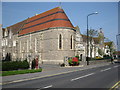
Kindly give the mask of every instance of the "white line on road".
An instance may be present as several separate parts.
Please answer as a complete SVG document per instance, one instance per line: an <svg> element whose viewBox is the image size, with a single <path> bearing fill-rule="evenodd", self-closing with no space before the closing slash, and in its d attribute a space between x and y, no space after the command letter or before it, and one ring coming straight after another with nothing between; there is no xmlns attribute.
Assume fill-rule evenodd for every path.
<svg viewBox="0 0 120 90"><path fill-rule="evenodd" d="M82 78L87 77L96 73L91 73L86 75L73 79L70 80L72 81L77 80Z"/></svg>
<svg viewBox="0 0 120 90"><path fill-rule="evenodd" d="M118 67L120 66L114 66L114 68Z"/></svg>
<svg viewBox="0 0 120 90"><path fill-rule="evenodd" d="M110 68L106 68L108 69L101 70L101 72L106 71L112 69Z"/></svg>
<svg viewBox="0 0 120 90"><path fill-rule="evenodd" d="M44 88L49 88L53 86L51 85L47 86L42 88L46 89Z"/></svg>
<svg viewBox="0 0 120 90"><path fill-rule="evenodd" d="M10 84L13 83L25 81L38 79L46 77L54 76L59 75L70 73L78 71L87 70L92 69L90 68L82 68L84 69L73 70L75 71L70 71L59 73L49 75L41 76L30 78L17 80L13 81L10 81L6 82L8 81L0 83L0 85ZM105 66L106 64L105 65L101 65L101 66ZM91 67L94 68L96 67ZM109 65L108 63L107 65ZM99 66L98 65L98 67L99 67Z"/></svg>

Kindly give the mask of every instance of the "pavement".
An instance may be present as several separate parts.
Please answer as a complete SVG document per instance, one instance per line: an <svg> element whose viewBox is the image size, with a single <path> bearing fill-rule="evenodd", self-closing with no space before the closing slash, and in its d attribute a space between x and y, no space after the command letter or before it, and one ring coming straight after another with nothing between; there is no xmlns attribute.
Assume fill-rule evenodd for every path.
<svg viewBox="0 0 120 90"><path fill-rule="evenodd" d="M87 69L99 67L104 66L111 64L112 63L101 63L103 64L99 64L84 66L83 65L70 67L69 66L65 67L61 67L57 65L43 65L41 66L43 70L42 72L32 73L26 74L22 74L16 75L6 76L2 77L2 82L0 82L0 85L3 85L13 83L25 81L37 79L47 77L58 75L63 74L69 73L77 71L86 70Z"/></svg>

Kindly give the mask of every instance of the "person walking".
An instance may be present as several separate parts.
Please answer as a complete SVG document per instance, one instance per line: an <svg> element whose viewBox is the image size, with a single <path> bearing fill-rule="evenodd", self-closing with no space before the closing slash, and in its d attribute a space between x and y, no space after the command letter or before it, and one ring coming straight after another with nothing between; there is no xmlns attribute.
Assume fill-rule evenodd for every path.
<svg viewBox="0 0 120 90"><path fill-rule="evenodd" d="M111 64L113 64L113 57L111 57Z"/></svg>

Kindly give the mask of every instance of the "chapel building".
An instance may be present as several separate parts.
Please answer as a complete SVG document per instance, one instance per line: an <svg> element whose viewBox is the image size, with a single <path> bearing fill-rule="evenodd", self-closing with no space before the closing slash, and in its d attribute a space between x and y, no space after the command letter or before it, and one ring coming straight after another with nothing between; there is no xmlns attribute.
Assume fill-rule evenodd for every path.
<svg viewBox="0 0 120 90"><path fill-rule="evenodd" d="M42 13L26 19L26 20L20 22L8 27L2 29L2 59L4 60L6 56L11 56L12 58L12 60L23 60L27 59L29 62L37 58L38 58L39 64L43 63L44 64L60 64L64 63L64 59L67 57L79 56L81 60L81 62L86 62L86 56L87 50L86 52L87 44L87 36L82 34L81 35L80 29L78 26L76 27L73 26L70 20L67 16L64 11L61 7L57 7ZM93 47L92 53L89 52L89 56L92 54L92 57L101 56L98 52L99 47L103 52L104 50L104 34L100 28L99 32L98 37L95 37L92 39ZM99 38L100 34L103 38ZM90 44L89 46L89 50L90 52Z"/></svg>

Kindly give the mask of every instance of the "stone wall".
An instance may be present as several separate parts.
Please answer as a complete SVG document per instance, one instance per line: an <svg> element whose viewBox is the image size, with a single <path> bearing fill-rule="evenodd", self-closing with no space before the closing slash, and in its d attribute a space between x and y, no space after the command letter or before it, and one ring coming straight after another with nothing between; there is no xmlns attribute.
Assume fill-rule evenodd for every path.
<svg viewBox="0 0 120 90"><path fill-rule="evenodd" d="M74 56L74 45L73 43L73 48L71 51L70 46L70 39L71 35L72 35L74 39L74 32L73 30L65 29L52 29L46 32L44 32L43 37L44 38L43 45L44 50L43 51L43 57L42 59L44 63L56 63L54 62L59 63L63 63L64 57L67 56ZM60 33L62 37L62 49L59 49L59 37Z"/></svg>
<svg viewBox="0 0 120 90"><path fill-rule="evenodd" d="M91 65L96 64L100 64L110 62L110 60L92 60L94 61L89 61L90 66Z"/></svg>
<svg viewBox="0 0 120 90"><path fill-rule="evenodd" d="M74 47L75 31L70 29L60 28L62 29L58 28L59 29L52 28L54 29L50 29L48 30L42 31L35 33L29 34L24 36L20 36L18 42L19 43L18 46L18 50L19 58L23 59L28 58L28 55L31 55L32 60L33 59L37 56L39 56L39 63L50 64L56 64L63 63L64 61L64 57L67 56L71 57L75 55ZM59 37L60 33L62 37L62 47L63 48L59 49ZM73 47L71 50L70 46L71 34L73 37Z"/></svg>

